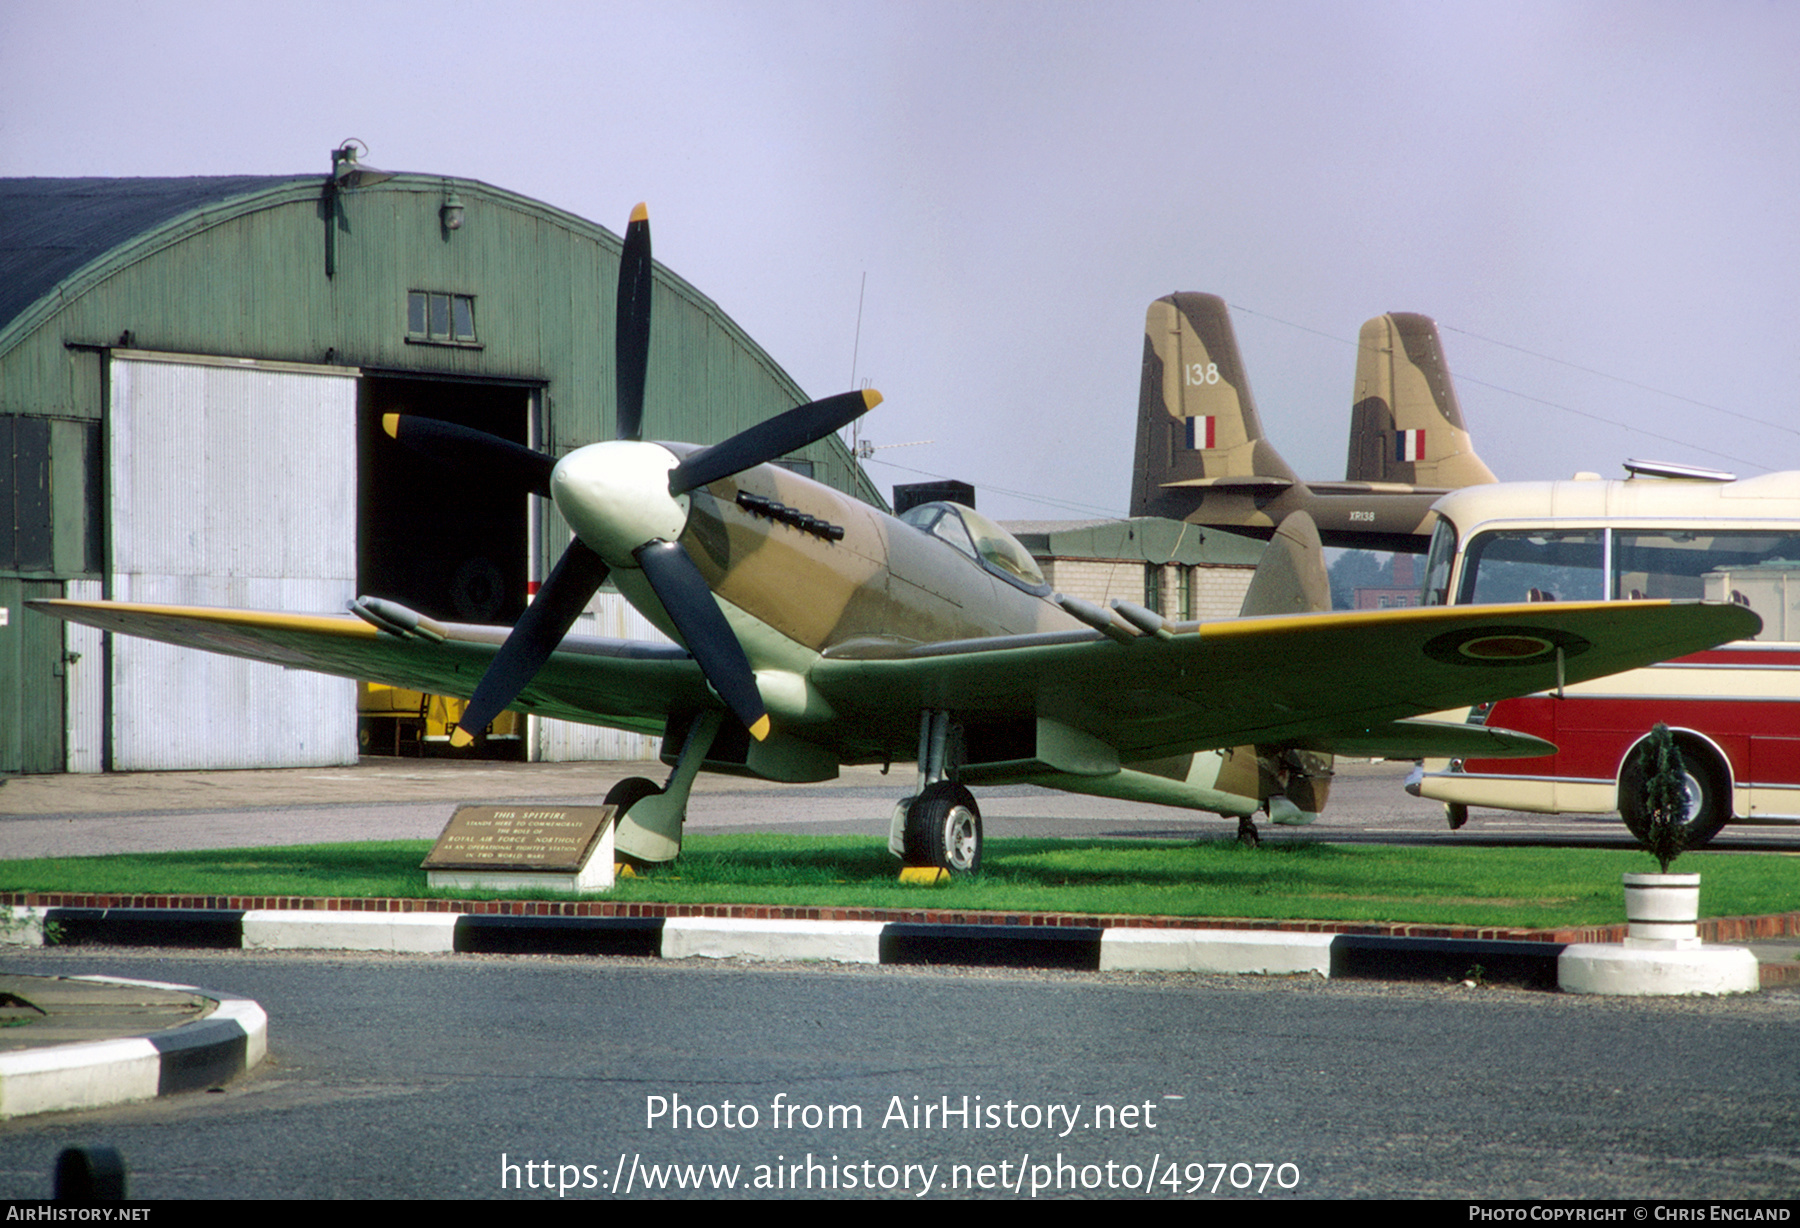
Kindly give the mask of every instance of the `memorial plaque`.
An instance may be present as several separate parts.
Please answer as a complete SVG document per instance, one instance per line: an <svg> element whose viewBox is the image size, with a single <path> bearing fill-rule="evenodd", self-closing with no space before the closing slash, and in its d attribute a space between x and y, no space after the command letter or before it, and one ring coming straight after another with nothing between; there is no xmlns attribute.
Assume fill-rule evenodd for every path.
<svg viewBox="0 0 1800 1228"><path fill-rule="evenodd" d="M432 887L476 887L492 889L604 890L613 884L615 806L462 806L455 812L422 865Z"/></svg>

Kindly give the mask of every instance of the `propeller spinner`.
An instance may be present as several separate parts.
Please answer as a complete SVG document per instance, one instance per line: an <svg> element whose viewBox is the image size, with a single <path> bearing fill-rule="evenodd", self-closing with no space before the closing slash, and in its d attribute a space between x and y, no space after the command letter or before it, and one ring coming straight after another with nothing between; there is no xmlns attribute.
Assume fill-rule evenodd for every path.
<svg viewBox="0 0 1800 1228"><path fill-rule="evenodd" d="M579 448L559 461L486 433L430 419L388 414L382 421L388 434L417 450L463 467L480 469L487 484L551 498L576 536L487 669L452 740L462 747L513 702L550 656L614 568L640 568L714 691L757 740L765 739L771 726L749 662L710 588L679 539L687 524L690 491L799 449L845 426L882 400L874 390L842 394L797 407L681 459L662 446L640 441L650 328L652 269L647 209L642 203L634 209L622 245L616 336L615 440Z"/></svg>

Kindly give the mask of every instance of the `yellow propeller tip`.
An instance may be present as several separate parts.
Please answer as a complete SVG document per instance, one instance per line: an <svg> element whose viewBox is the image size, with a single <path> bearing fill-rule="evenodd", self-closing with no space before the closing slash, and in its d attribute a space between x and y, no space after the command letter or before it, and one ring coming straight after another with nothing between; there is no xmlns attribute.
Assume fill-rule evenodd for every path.
<svg viewBox="0 0 1800 1228"><path fill-rule="evenodd" d="M872 409L881 403L884 398L880 393L872 388L865 388L863 393L866 409Z"/></svg>
<svg viewBox="0 0 1800 1228"><path fill-rule="evenodd" d="M759 742L765 740L769 734L771 729L770 717L766 713L750 726L748 732Z"/></svg>
<svg viewBox="0 0 1800 1228"><path fill-rule="evenodd" d="M458 726L450 736L450 744L455 748L460 749L465 748L474 742L474 736L468 732L466 728Z"/></svg>
<svg viewBox="0 0 1800 1228"><path fill-rule="evenodd" d="M384 432L391 438L397 438L400 414L391 413L383 415L381 421Z"/></svg>
<svg viewBox="0 0 1800 1228"><path fill-rule="evenodd" d="M630 222L634 223L646 221L648 216L647 203L641 201L633 209L630 216Z"/></svg>

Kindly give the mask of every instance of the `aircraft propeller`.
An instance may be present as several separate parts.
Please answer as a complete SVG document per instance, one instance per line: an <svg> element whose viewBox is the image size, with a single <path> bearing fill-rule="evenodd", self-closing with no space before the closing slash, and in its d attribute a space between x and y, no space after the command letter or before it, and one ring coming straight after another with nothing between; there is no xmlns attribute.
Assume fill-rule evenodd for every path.
<svg viewBox="0 0 1800 1228"><path fill-rule="evenodd" d="M462 747L512 703L549 657L614 568L640 568L711 687L758 741L768 736L770 722L747 657L695 562L679 540L687 520L690 492L808 445L846 425L882 400L873 389L842 394L797 407L681 459L664 447L640 440L650 332L652 268L647 208L640 203L633 211L622 248L616 319L615 439L578 449L559 460L472 428L399 414L384 416L384 430L404 445L452 464L480 470L486 484L551 498L576 535L480 680L452 742Z"/></svg>

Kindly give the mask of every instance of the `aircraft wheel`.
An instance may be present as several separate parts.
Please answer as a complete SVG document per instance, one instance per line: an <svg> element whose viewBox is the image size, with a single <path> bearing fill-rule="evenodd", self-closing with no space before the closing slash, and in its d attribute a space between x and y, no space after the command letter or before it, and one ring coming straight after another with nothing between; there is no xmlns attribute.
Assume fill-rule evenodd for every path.
<svg viewBox="0 0 1800 1228"><path fill-rule="evenodd" d="M1468 808L1466 804L1458 803L1445 803L1444 811L1448 827L1452 830L1460 830L1468 822Z"/></svg>
<svg viewBox="0 0 1800 1228"><path fill-rule="evenodd" d="M952 782L940 781L927 787L912 804L907 813L905 835L905 862L910 865L941 866L956 874L974 874L980 869L982 834L981 818L975 800L966 788Z"/></svg>
<svg viewBox="0 0 1800 1228"><path fill-rule="evenodd" d="M1710 841L1730 818L1731 806L1723 775L1710 751L1678 738L1677 744L1682 752L1688 804L1685 823L1687 848L1698 848ZM1648 830L1647 817L1643 805L1644 784L1649 770L1646 760L1649 748L1647 742L1629 756L1619 778L1619 808L1621 816L1631 833L1640 840L1645 839Z"/></svg>

